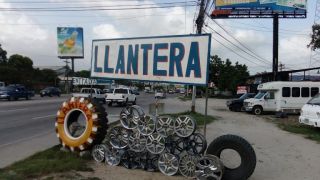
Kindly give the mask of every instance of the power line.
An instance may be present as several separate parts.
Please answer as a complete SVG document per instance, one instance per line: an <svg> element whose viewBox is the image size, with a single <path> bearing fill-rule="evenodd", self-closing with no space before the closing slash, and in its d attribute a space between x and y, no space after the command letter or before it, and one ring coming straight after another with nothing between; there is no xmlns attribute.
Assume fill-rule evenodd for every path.
<svg viewBox="0 0 320 180"><path fill-rule="evenodd" d="M142 7L124 8L100 8L82 9L51 9L47 8L37 9L33 9L13 8L0 8L0 11L19 12L23 11L24 12L34 11L39 12L70 12L89 11L116 11L131 10L135 10L154 9L162 9L169 8L182 7L182 5L172 6L173 5L170 5L166 6L158 6ZM185 6L191 7L192 6L197 6L193 4L189 4Z"/></svg>
<svg viewBox="0 0 320 180"><path fill-rule="evenodd" d="M87 6L89 5L83 6L67 6L41 7L28 7L10 8L0 8L2 10L10 9L11 10L39 10L45 9L43 10L50 9L79 9L100 8L105 8L130 7L137 7L150 6L169 5L182 5L188 3L192 3L193 4L197 2L195 1L188 1L184 2L181 1L177 2L169 2L155 3L137 4L126 5L122 4L105 5L101 5Z"/></svg>
<svg viewBox="0 0 320 180"><path fill-rule="evenodd" d="M256 58L256 57L249 53L245 50L239 46L235 44L231 41L222 35L218 32L208 25L205 26L209 28L225 40L229 42L231 44L236 47L243 52L259 61L265 64L270 65L264 61L261 60Z"/></svg>
<svg viewBox="0 0 320 180"><path fill-rule="evenodd" d="M237 55L243 59L256 65L259 67L270 67L268 66L262 66L259 64L243 56L234 50L223 43L215 38L216 37L211 36L212 38L213 39L219 43L221 45L232 52Z"/></svg>
<svg viewBox="0 0 320 180"><path fill-rule="evenodd" d="M225 32L233 39L237 42L243 47L250 52L255 56L260 59L267 62L271 63L272 62L268 60L264 58L263 58L256 53L241 42L236 38L227 30L221 25L219 23L212 19L212 21L216 24Z"/></svg>

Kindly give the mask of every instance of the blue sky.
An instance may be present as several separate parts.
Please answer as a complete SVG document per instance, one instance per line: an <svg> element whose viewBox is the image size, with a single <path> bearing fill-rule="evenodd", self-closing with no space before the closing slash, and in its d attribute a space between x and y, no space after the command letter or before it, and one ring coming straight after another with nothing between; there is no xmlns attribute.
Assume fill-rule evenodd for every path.
<svg viewBox="0 0 320 180"><path fill-rule="evenodd" d="M85 59L76 59L76 70L86 69L90 69L91 43L93 39L163 35L189 34L194 32L193 20L196 11L196 7L176 7L174 8L139 10L111 11L69 12L4 12L0 11L0 42L3 48L7 50L9 55L17 53L28 56L32 58L35 66L50 66L63 65L63 61L57 58L56 26L75 26L84 28ZM316 0L308 0L308 18L304 19L286 19L280 20L280 43L279 50L280 52L279 61L284 64L287 69L295 69L309 67L310 51L306 46L310 40L309 34L314 21L315 8ZM231 20L219 20L217 21L235 37L254 52L265 59L272 61L272 20L268 19L233 19ZM71 2L66 0L36 0L37 1L46 1L58 3L58 6L52 3L39 5L30 3L9 3L18 0L0 0L0 8L37 7L72 6L113 6L145 4L154 4L166 2L181 2L185 0L176 0L172 1L168 0L128 1L117 1L113 0L99 1L72 0ZM251 74L264 71L270 71L272 66L267 63L262 63L257 61L230 44L216 34L211 34L218 40L246 58L256 63L253 63L238 56L215 41L212 41L212 53L217 54L224 59L229 58L233 62L238 61L248 65ZM235 40L230 37L220 28L207 18L206 23L218 32L236 44ZM34 2L35 0L24 0L19 2ZM312 63L312 66L319 66L320 64ZM205 28L207 32L210 29Z"/></svg>

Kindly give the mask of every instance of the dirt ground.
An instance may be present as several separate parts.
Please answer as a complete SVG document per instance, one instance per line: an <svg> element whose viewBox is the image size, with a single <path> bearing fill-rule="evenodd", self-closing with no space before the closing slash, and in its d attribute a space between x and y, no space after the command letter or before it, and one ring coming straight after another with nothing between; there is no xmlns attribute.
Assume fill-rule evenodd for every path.
<svg viewBox="0 0 320 180"><path fill-rule="evenodd" d="M256 169L250 180L320 180L320 174L319 168L320 158L320 145L299 135L294 134L281 130L273 123L266 120L266 116L256 116L242 112L230 112L225 106L226 100L218 99L209 99L209 105L208 114L219 117L219 120L212 123L207 126L207 136L208 144L218 136L226 134L235 134L243 137L251 143L255 150L257 158L257 164ZM160 173L145 172L140 170L128 170L122 167L112 167L101 164L93 163L92 165L96 172L80 173L85 177L97 177L101 179L114 180L140 180L175 179L186 179L180 176L168 177ZM190 101L183 102L175 99L163 101L174 106L185 107L185 110L188 110L190 106ZM197 112L204 113L204 99L197 99L196 108Z"/></svg>

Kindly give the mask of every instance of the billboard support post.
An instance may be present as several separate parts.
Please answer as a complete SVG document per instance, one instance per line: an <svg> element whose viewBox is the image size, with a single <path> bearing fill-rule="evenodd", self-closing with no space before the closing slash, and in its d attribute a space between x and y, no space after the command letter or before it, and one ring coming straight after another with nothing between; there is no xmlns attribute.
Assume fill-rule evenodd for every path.
<svg viewBox="0 0 320 180"><path fill-rule="evenodd" d="M273 80L276 81L279 79L278 76L278 67L279 47L279 15L277 14L275 14L273 18Z"/></svg>
<svg viewBox="0 0 320 180"><path fill-rule="evenodd" d="M72 71L72 75L73 77L75 72L74 69L74 59L72 56L71 58ZM74 85L72 80L71 85L71 93L75 92L74 91Z"/></svg>

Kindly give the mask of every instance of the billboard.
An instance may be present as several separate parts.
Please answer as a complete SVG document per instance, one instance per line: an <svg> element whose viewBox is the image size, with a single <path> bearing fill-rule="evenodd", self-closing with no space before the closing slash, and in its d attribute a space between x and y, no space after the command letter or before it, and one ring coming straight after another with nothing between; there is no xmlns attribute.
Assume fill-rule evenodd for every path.
<svg viewBox="0 0 320 180"><path fill-rule="evenodd" d="M82 58L84 57L84 53L83 34L83 28L79 27L58 27L57 30L58 53L59 58Z"/></svg>
<svg viewBox="0 0 320 180"><path fill-rule="evenodd" d="M201 35L188 35L166 36L132 38L97 40L93 40L92 47L91 77L115 79L122 79L146 81L161 82L177 83L199 85L207 85L208 65L210 54L211 34L203 34Z"/></svg>
<svg viewBox="0 0 320 180"><path fill-rule="evenodd" d="M307 8L307 0L216 0L215 9L212 14L212 18L251 18L249 17L256 18L271 18L274 14L278 14L280 18L306 18Z"/></svg>

